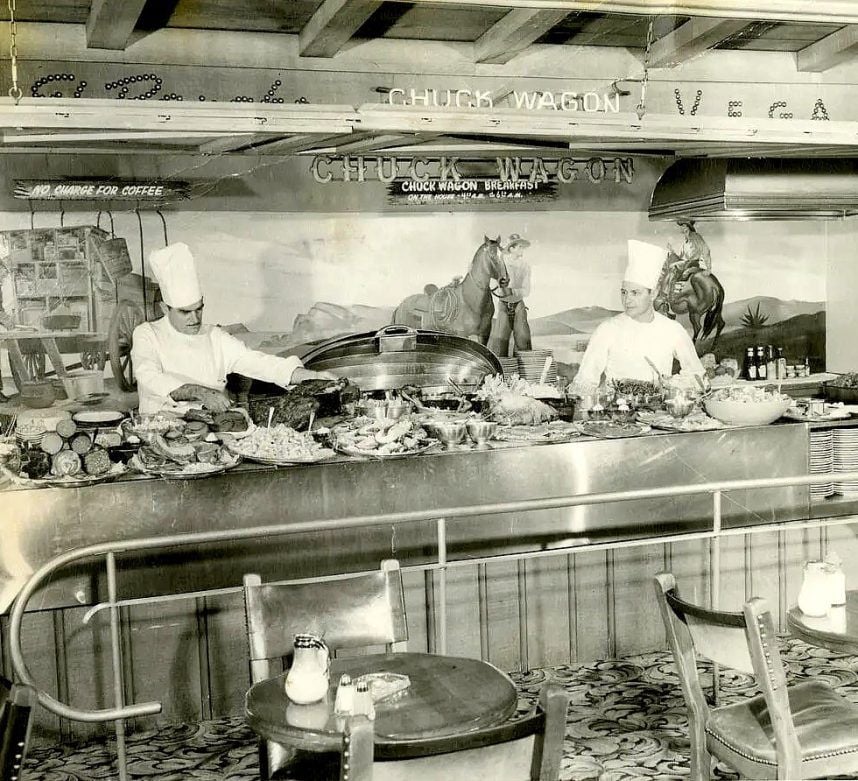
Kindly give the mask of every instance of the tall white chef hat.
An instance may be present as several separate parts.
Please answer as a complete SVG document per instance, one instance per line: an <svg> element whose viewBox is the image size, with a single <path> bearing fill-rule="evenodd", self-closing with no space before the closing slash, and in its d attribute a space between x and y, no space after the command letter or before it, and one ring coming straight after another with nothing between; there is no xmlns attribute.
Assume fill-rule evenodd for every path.
<svg viewBox="0 0 858 781"><path fill-rule="evenodd" d="M178 242L152 252L149 257L149 263L153 273L160 286L162 297L166 304L175 308L187 307L201 300L202 294L197 275L193 256L187 244Z"/></svg>
<svg viewBox="0 0 858 781"><path fill-rule="evenodd" d="M628 240L628 262L623 280L651 289L656 288L660 277L667 253L664 248L636 240Z"/></svg>

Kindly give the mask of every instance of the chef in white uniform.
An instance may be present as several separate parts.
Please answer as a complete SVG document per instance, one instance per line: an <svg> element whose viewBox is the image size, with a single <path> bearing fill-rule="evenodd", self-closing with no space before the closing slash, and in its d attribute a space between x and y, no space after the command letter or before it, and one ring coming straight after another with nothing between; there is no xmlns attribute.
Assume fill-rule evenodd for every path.
<svg viewBox="0 0 858 781"><path fill-rule="evenodd" d="M678 360L683 374L696 374L705 377L705 372L688 332L676 321L654 311L653 302L667 253L663 248L631 239L628 243L628 262L621 289L623 312L601 323L595 330L589 342L578 373L573 380L571 392L583 397L594 395L604 376L606 383L615 378L654 381L658 379L653 363L661 375L671 376L674 358Z"/></svg>
<svg viewBox="0 0 858 781"><path fill-rule="evenodd" d="M313 378L336 379L333 374L304 369L300 359L294 356L283 358L252 350L218 326L202 325L203 298L192 253L185 243L174 243L150 254L149 265L160 286L165 316L158 320L141 324L134 330L131 356L138 387L140 412L184 411L190 406L201 406L216 412L226 410L230 405L225 389L228 374L233 372L264 381L285 386Z"/></svg>

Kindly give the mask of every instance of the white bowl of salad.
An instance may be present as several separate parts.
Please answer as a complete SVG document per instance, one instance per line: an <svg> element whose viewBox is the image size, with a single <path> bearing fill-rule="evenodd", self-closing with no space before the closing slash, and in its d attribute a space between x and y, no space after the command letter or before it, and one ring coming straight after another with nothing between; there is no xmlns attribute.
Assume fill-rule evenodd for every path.
<svg viewBox="0 0 858 781"><path fill-rule="evenodd" d="M746 426L768 425L782 416L791 405L792 399L784 394L779 393L775 388L766 386L732 386L716 390L704 399L704 406L709 415L729 425Z"/></svg>

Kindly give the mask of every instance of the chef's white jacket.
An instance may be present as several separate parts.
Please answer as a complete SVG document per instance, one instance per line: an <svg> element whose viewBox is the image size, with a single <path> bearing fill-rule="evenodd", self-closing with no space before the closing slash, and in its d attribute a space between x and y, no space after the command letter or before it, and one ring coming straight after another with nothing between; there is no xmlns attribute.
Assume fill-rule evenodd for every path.
<svg viewBox="0 0 858 781"><path fill-rule="evenodd" d="M289 385L293 371L303 364L295 355L283 358L252 350L218 326L205 325L197 335L186 335L175 330L166 316L158 320L141 324L134 330L131 357L138 388L140 412L145 414L166 410L183 411L188 405L172 401L169 394L184 384L191 383L225 392L227 374L232 372L283 386Z"/></svg>
<svg viewBox="0 0 858 781"><path fill-rule="evenodd" d="M582 396L593 394L599 385L603 372L607 381L614 379L633 379L645 381L655 381L659 378L646 359L649 358L663 375L671 375L674 357L678 360L683 373L704 375L705 371L689 335L682 325L656 312L651 322L639 322L623 312L601 323L594 332L589 342L578 373L572 382L572 392Z"/></svg>

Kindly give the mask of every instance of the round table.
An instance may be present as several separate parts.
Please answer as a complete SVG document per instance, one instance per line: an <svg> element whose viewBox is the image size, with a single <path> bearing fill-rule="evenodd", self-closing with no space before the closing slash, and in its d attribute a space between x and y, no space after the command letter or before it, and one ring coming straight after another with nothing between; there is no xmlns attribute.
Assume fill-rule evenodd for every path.
<svg viewBox="0 0 858 781"><path fill-rule="evenodd" d="M411 684L405 691L375 704L374 736L376 757L394 756L411 741L455 735L499 724L514 714L517 702L517 692L509 677L493 666L480 660L422 653L393 653L332 660L329 692L322 702L301 706L290 701L284 690L285 674L254 684L246 694L245 713L248 724L261 737L286 746L312 751L338 751L341 745L344 719L333 714L333 705L340 676L346 672L354 679L363 674L373 672L389 672L407 675Z"/></svg>
<svg viewBox="0 0 858 781"><path fill-rule="evenodd" d="M827 648L838 653L851 654L858 654L858 591L848 591L845 606L832 608L826 616L818 617L807 616L796 606L788 610L787 623L792 634L810 644Z"/></svg>

